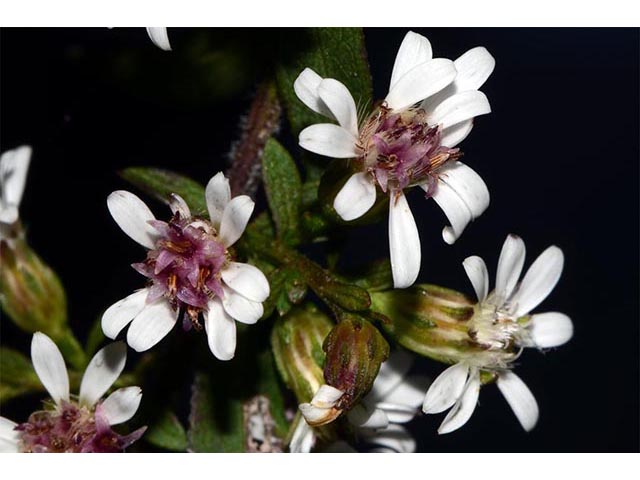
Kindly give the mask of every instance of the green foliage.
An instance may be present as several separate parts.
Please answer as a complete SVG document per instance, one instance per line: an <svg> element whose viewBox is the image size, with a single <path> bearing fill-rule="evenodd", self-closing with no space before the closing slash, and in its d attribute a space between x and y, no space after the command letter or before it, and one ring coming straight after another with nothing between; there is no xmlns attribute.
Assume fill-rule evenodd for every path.
<svg viewBox="0 0 640 480"><path fill-rule="evenodd" d="M189 450L196 452L218 452L223 453L244 452L244 433L242 405L240 401L229 396L220 395L215 380L205 373L200 372L196 374L192 387L191 408L189 419L189 429L187 435Z"/></svg>
<svg viewBox="0 0 640 480"><path fill-rule="evenodd" d="M299 242L300 236L299 226L302 191L302 183L295 163L287 151L274 139L269 139L266 144L262 160L263 178L269 205L276 228L278 238L287 244L294 245Z"/></svg>
<svg viewBox="0 0 640 480"><path fill-rule="evenodd" d="M0 347L0 402L4 402L18 396L44 390L37 375L34 370L29 359L19 352L10 348L4 347Z"/></svg>
<svg viewBox="0 0 640 480"><path fill-rule="evenodd" d="M207 210L204 187L199 183L183 175L168 170L148 167L130 167L121 171L120 175L126 180L161 202L168 203L170 194L174 193L180 195L189 206L193 214L202 215L207 214Z"/></svg>
<svg viewBox="0 0 640 480"><path fill-rule="evenodd" d="M283 51L282 63L277 72L278 87L294 136L309 124L327 122L323 117L313 112L298 99L293 89L294 80L307 67L312 69L324 78L334 78L344 83L353 97L360 112L368 108L372 98L372 85L364 43L364 36L361 28L309 28L307 29L290 29L285 32L282 39Z"/></svg>
<svg viewBox="0 0 640 480"><path fill-rule="evenodd" d="M188 447L187 433L175 414L167 410L163 412L157 422L148 429L144 435L144 439L155 446L171 451L180 452L185 452Z"/></svg>

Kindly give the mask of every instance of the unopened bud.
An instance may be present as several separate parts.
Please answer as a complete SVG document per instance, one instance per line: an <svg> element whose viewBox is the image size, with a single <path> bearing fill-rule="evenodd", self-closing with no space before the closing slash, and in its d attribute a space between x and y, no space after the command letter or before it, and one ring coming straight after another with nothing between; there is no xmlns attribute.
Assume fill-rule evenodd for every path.
<svg viewBox="0 0 640 480"><path fill-rule="evenodd" d="M66 299L64 290L55 272L41 260L22 238L18 238L0 242L0 302L3 309L14 322L22 329L28 332L42 331L53 338L61 338L66 330Z"/></svg>
<svg viewBox="0 0 640 480"><path fill-rule="evenodd" d="M371 293L373 310L387 316L388 322L382 322L383 329L402 346L416 353L446 363L456 363L478 354L485 350L473 341L469 334L469 322L474 315L476 304L464 295L456 291L432 285L425 284L406 289Z"/></svg>
<svg viewBox="0 0 640 480"><path fill-rule="evenodd" d="M327 356L324 371L325 383L344 393L335 403L335 408L342 411L347 411L369 392L378 373L381 363L387 359L389 354L389 345L378 330L370 322L360 317L350 316L341 320L339 324L334 327L325 341L324 348Z"/></svg>
<svg viewBox="0 0 640 480"><path fill-rule="evenodd" d="M311 304L301 308L294 308L286 315L277 320L272 331L271 341L277 367L286 385L294 392L299 403L309 402L324 382L323 371L325 360L325 354L321 346L334 325L330 318Z"/></svg>

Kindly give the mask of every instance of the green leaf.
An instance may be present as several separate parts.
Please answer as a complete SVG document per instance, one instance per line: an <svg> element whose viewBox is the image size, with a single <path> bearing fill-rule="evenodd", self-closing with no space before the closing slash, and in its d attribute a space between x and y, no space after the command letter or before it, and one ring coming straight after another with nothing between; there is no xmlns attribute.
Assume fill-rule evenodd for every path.
<svg viewBox="0 0 640 480"><path fill-rule="evenodd" d="M371 292L393 289L393 280L390 261L387 259L382 259L374 262L348 276L349 281Z"/></svg>
<svg viewBox="0 0 640 480"><path fill-rule="evenodd" d="M175 414L167 410L162 414L157 422L148 429L144 436L144 439L155 446L168 450L178 452L185 452L188 446L187 433Z"/></svg>
<svg viewBox="0 0 640 480"><path fill-rule="evenodd" d="M208 375L200 372L196 376L192 386L191 407L189 418L189 430L187 434L189 449L195 452L244 452L244 438L242 402L225 394L225 391L215 387Z"/></svg>
<svg viewBox="0 0 640 480"><path fill-rule="evenodd" d="M205 188L199 183L192 179L177 173L167 170L148 167L130 167L121 171L120 175L126 180L150 195L162 202L168 203L170 194L174 193L180 195L189 206L193 213L199 215L206 215L207 209L205 195Z"/></svg>
<svg viewBox="0 0 640 480"><path fill-rule="evenodd" d="M302 185L299 173L294 161L289 154L275 139L271 138L267 141L262 159L263 171L263 178L270 209L275 223L278 238L290 245L298 243L300 235L299 228L300 211L302 192Z"/></svg>
<svg viewBox="0 0 640 480"><path fill-rule="evenodd" d="M18 351L4 347L0 347L0 370L1 374L0 391L0 403L23 394L39 391L43 391L44 389L28 358Z"/></svg>
<svg viewBox="0 0 640 480"><path fill-rule="evenodd" d="M314 123L323 123L328 120L306 107L296 96L293 87L295 79L306 67L310 68L323 77L336 79L345 84L353 97L360 112L367 109L372 102L372 85L364 42L364 36L361 28L309 28L307 29L289 29L284 33L281 66L277 72L278 88L294 134L298 134L304 127Z"/></svg>

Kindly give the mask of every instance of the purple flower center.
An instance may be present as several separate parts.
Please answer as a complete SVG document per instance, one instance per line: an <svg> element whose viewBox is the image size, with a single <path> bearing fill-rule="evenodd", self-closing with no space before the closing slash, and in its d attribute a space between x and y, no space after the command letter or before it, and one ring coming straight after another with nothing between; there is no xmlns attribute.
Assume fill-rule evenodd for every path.
<svg viewBox="0 0 640 480"><path fill-rule="evenodd" d="M375 180L383 191L399 191L410 186L427 183L431 192L437 178L437 170L447 162L458 158L463 154L456 148L449 148L441 145L441 131L439 126L431 126L427 124L425 111L420 108L411 108L398 113L393 113L383 104L370 115L363 128L359 140L364 168L372 174Z"/></svg>
<svg viewBox="0 0 640 480"><path fill-rule="evenodd" d="M128 435L123 436L112 430L99 404L93 412L86 407L70 402L64 402L53 410L43 410L32 413L27 422L18 425L15 429L20 432L20 444L22 452L43 453L81 453L85 452L104 453L114 453L121 452L130 445L141 437L147 427L141 428Z"/></svg>
<svg viewBox="0 0 640 480"><path fill-rule="evenodd" d="M155 248L149 251L144 262L133 264L133 268L152 281L147 302L152 302L163 296L169 299L175 309L183 309L185 316L184 326L187 330L192 325L199 329L198 314L207 307L208 301L215 296L224 297L221 280L221 271L227 262L229 256L226 248L219 239L217 232L211 223L203 219L191 218L182 218L178 212L168 223L156 220L149 223L160 233L160 237L156 242Z"/></svg>

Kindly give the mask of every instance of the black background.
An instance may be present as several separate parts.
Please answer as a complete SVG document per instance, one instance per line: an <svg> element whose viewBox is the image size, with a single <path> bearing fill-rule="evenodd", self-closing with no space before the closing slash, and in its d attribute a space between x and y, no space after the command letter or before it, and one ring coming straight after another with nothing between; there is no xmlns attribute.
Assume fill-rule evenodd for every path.
<svg viewBox="0 0 640 480"><path fill-rule="evenodd" d="M537 311L562 311L573 319L576 333L569 344L545 353L525 351L516 370L535 394L541 409L540 421L532 433L524 433L495 386L482 389L479 406L468 424L453 434L437 437L436 430L443 415L417 419L411 427L424 451L639 451L638 262L638 85L638 29L417 29L432 42L435 57L455 58L471 47L484 44L498 61L495 71L483 89L491 102L493 114L478 119L473 132L462 144L466 162L481 174L491 191L491 207L450 247L442 241L440 231L447 221L437 206L414 191L409 198L421 234L423 258L420 281L428 281L472 293L460 262L473 253L486 259L492 279L501 245L508 233L518 233L526 242L529 263L552 243L564 249L566 260L561 282ZM227 155L241 114L247 110L253 93L252 83L267 63L277 30L217 30L213 33L191 30L169 29L174 53L164 53L153 46L142 29L2 29L0 38L1 70L0 133L1 151L31 143L34 155L21 211L31 244L59 273L68 291L72 327L82 337L103 309L140 286L140 278L127 266L140 258L141 250L122 233L107 213L105 198L112 190L129 187L114 172L128 165L153 165L174 169L205 182L214 173L227 167ZM366 29L365 33L376 98L385 97L394 57L406 29ZM345 257L354 263L388 255L386 224L352 230ZM30 338L2 318L2 342L27 352ZM230 45L254 53L250 64L225 60L224 47ZM3 415L19 420L30 409L14 402L3 408ZM443 367L424 361L415 368L435 376ZM295 143L283 133L282 140L295 149ZM199 41L206 56L193 51ZM259 192L258 208L264 208L263 192ZM160 218L164 207L151 203Z"/></svg>

